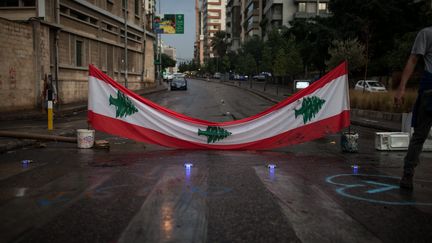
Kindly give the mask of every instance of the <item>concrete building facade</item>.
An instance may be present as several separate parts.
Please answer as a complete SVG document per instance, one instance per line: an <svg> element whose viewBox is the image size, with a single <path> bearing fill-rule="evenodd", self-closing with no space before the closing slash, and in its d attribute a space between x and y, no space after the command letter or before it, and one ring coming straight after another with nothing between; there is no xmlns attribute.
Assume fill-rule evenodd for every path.
<svg viewBox="0 0 432 243"><path fill-rule="evenodd" d="M202 7L203 29L203 37L204 45L203 43L204 53L204 59L212 58L215 57L215 52L211 46L211 42L213 37L216 32L221 31L225 31L226 25L226 0L203 0Z"/></svg>
<svg viewBox="0 0 432 243"><path fill-rule="evenodd" d="M227 13L227 18L226 27L229 38L228 45L230 50L237 50L241 44L253 36L258 36L265 40L268 38L268 34L274 29L278 29L282 26L290 27L289 22L297 18L312 18L317 16L326 17L330 15L328 8L328 4L330 0L228 0L226 9ZM236 28L240 28L240 33L239 35Z"/></svg>
<svg viewBox="0 0 432 243"><path fill-rule="evenodd" d="M86 101L88 93L88 65L93 64L117 81L128 86L132 91L156 85L154 79L153 49L155 37L151 29L151 25L146 25L148 13L143 9L145 5L143 0L124 0L120 1L106 0L10 0L0 3L0 40L0 53L3 64L0 68L0 95L12 98L0 105L0 111L16 110L39 107L44 103L46 87L50 87L55 90L58 104L63 104Z"/></svg>
<svg viewBox="0 0 432 243"><path fill-rule="evenodd" d="M195 63L200 65L204 65L204 40L203 25L202 4L202 0L195 0L195 16L196 26L195 33L194 54L194 61Z"/></svg>
<svg viewBox="0 0 432 243"><path fill-rule="evenodd" d="M260 11L262 4L262 0L242 0L241 12L241 16L242 30L240 37L242 42L246 41L252 37L255 36L261 37L261 30L260 26L261 16Z"/></svg>
<svg viewBox="0 0 432 243"><path fill-rule="evenodd" d="M260 25L262 29L262 35L263 39L267 39L268 35L273 29L277 29L283 26L291 27L290 26L289 22L297 18L312 18L318 16L324 17L328 17L330 13L328 7L329 0L262 0L262 13L261 11L262 19Z"/></svg>
<svg viewBox="0 0 432 243"><path fill-rule="evenodd" d="M241 0L228 0L227 2L226 13L226 26L228 49L230 51L236 51L240 48L241 42L240 36L241 36L242 29L241 16L242 18L241 11Z"/></svg>

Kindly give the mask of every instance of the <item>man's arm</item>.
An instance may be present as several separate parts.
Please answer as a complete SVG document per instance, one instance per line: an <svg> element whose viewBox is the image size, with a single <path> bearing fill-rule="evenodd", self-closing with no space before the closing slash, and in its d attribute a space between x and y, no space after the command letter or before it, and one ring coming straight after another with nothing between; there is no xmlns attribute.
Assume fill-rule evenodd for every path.
<svg viewBox="0 0 432 243"><path fill-rule="evenodd" d="M394 98L395 106L399 106L403 104L403 98L405 93L405 89L407 82L411 76L414 70L418 60L418 55L414 54L411 54L408 59L403 71L401 78L401 81L397 90L397 92Z"/></svg>

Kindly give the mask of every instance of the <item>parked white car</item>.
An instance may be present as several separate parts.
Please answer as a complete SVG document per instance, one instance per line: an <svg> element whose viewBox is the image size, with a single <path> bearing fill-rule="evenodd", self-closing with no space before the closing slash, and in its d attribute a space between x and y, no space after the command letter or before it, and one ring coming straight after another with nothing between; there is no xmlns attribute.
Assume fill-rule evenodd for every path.
<svg viewBox="0 0 432 243"><path fill-rule="evenodd" d="M387 92L387 90L385 86L381 83L379 81L373 80L359 80L356 84L354 88L356 90L362 91L364 89L368 92Z"/></svg>

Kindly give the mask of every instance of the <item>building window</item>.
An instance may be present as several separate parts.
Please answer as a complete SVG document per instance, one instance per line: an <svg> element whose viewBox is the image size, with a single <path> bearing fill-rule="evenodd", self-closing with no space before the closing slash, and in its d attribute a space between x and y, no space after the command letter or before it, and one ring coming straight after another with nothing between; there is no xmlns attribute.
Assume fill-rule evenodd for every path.
<svg viewBox="0 0 432 243"><path fill-rule="evenodd" d="M126 9L126 1L128 0L122 0L122 8L125 9Z"/></svg>
<svg viewBox="0 0 432 243"><path fill-rule="evenodd" d="M282 13L282 5L275 5L274 8L274 14L279 15L283 14Z"/></svg>
<svg viewBox="0 0 432 243"><path fill-rule="evenodd" d="M4 1L0 1L0 7L18 7L19 5L19 1L17 0L2 0Z"/></svg>
<svg viewBox="0 0 432 243"><path fill-rule="evenodd" d="M139 6L140 8L139 0L135 0L135 15L139 16Z"/></svg>
<svg viewBox="0 0 432 243"><path fill-rule="evenodd" d="M299 10L297 11L301 12L305 12L306 10L306 3L302 2L301 4L300 2L298 6Z"/></svg>
<svg viewBox="0 0 432 243"><path fill-rule="evenodd" d="M21 6L28 7L32 7L36 6L36 4L35 0L21 0Z"/></svg>
<svg viewBox="0 0 432 243"><path fill-rule="evenodd" d="M327 3L319 3L319 12L326 13L327 11Z"/></svg>
<svg viewBox="0 0 432 243"><path fill-rule="evenodd" d="M83 21L87 21L88 20L88 16L83 14L79 12L74 10L70 10L70 16L78 19Z"/></svg>
<svg viewBox="0 0 432 243"><path fill-rule="evenodd" d="M36 0L0 0L0 7L35 7L36 5Z"/></svg>
<svg viewBox="0 0 432 243"><path fill-rule="evenodd" d="M81 67L83 65L82 54L83 50L82 45L83 47L83 42L79 40L77 40L76 43L76 65L77 67Z"/></svg>

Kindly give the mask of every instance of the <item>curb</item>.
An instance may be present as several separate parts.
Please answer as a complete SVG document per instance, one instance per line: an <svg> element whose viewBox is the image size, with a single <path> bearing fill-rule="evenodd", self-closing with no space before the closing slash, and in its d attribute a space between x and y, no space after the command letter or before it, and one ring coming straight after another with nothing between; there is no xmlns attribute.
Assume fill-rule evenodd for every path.
<svg viewBox="0 0 432 243"><path fill-rule="evenodd" d="M350 119L352 120L350 121L352 125L356 125L358 126L371 128L382 131L387 132L400 132L400 129L392 128L387 126L375 124L371 124L366 122L363 122L358 120L354 120Z"/></svg>
<svg viewBox="0 0 432 243"><path fill-rule="evenodd" d="M14 141L7 144L0 144L0 154L8 152L8 151L17 149L29 146L32 146L38 143L39 140L27 139L12 138L13 140ZM60 132L56 135L68 137L76 136L76 132L74 131L62 131L64 132ZM46 141L49 142L51 141Z"/></svg>

